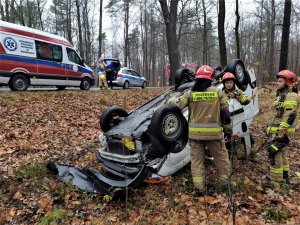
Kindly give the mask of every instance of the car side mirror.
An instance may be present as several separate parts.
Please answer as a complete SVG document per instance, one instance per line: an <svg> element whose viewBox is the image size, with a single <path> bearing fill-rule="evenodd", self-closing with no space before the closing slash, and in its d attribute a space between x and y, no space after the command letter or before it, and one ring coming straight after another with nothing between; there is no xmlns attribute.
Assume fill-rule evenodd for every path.
<svg viewBox="0 0 300 225"><path fill-rule="evenodd" d="M85 60L86 59L82 58L81 63L83 66L85 64Z"/></svg>

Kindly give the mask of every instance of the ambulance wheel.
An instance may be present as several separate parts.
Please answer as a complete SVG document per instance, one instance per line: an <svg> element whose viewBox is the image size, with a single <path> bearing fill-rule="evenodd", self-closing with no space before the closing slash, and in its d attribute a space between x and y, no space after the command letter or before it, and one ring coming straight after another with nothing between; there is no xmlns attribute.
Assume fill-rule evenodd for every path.
<svg viewBox="0 0 300 225"><path fill-rule="evenodd" d="M170 145L178 143L182 141L186 143L188 138L188 124L179 107L175 105L164 105L155 111L151 119L150 128L151 134L156 137L164 144Z"/></svg>
<svg viewBox="0 0 300 225"><path fill-rule="evenodd" d="M9 84L10 89L13 91L25 91L27 90L29 85L29 81L26 76L25 76L21 74L18 74L14 76L11 80Z"/></svg>
<svg viewBox="0 0 300 225"><path fill-rule="evenodd" d="M89 78L85 77L86 78L83 78L80 85L80 89L83 90L89 90L91 87L91 82Z"/></svg>
<svg viewBox="0 0 300 225"><path fill-rule="evenodd" d="M108 131L113 127L115 126L120 122L126 117L128 116L128 114L124 108L117 106L112 106L103 111L103 112L100 117L100 126L103 132L107 132Z"/></svg>
<svg viewBox="0 0 300 225"><path fill-rule="evenodd" d="M66 86L56 86L59 91L65 90L66 88Z"/></svg>

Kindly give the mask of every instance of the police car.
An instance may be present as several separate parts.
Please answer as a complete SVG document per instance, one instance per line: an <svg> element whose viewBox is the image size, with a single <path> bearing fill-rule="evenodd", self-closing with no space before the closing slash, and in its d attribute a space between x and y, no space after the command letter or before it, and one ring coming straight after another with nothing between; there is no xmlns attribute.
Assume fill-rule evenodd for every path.
<svg viewBox="0 0 300 225"><path fill-rule="evenodd" d="M117 86L122 87L125 89L127 89L130 87L137 87L146 88L147 82L145 78L138 73L132 69L130 69L125 67L120 69L115 80L112 81L113 85L113 86Z"/></svg>

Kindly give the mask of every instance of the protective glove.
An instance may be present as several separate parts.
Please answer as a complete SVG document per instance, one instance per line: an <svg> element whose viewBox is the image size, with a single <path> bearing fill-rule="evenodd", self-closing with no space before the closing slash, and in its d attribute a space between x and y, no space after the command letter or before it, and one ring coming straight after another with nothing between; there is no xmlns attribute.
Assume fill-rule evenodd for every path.
<svg viewBox="0 0 300 225"><path fill-rule="evenodd" d="M284 143L278 142L279 139L276 139L268 143L267 148L269 154L269 158L273 158L279 151L285 147L286 147L286 144Z"/></svg>
<svg viewBox="0 0 300 225"><path fill-rule="evenodd" d="M279 149L275 144L274 141L272 141L267 144L268 155L269 159L275 158L273 157L278 153Z"/></svg>
<svg viewBox="0 0 300 225"><path fill-rule="evenodd" d="M277 131L277 132L276 136L280 138L284 138L282 137L286 136L287 130L286 128L279 128Z"/></svg>

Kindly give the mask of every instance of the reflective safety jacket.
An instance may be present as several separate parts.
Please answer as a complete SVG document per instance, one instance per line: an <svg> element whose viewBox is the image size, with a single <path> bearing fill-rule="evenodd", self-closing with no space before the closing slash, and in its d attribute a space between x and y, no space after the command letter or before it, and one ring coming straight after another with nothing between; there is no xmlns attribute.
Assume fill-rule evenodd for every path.
<svg viewBox="0 0 300 225"><path fill-rule="evenodd" d="M230 90L224 89L223 92L223 100L229 101L231 98L235 98L239 101L241 105L246 105L250 103L250 101L251 100L247 99L247 95L246 95L240 90L236 88L234 90Z"/></svg>
<svg viewBox="0 0 300 225"><path fill-rule="evenodd" d="M300 104L300 98L298 94L286 88L278 93L275 99L272 104L274 108L276 111L276 115L274 121L268 128L268 132L275 133L277 132L279 128L283 128L287 130L288 134L289 133L295 132L295 128L297 123Z"/></svg>
<svg viewBox="0 0 300 225"><path fill-rule="evenodd" d="M195 92L190 90L184 93L179 99L177 105L182 109L188 106L189 110L188 122L189 124L189 138L195 140L219 140L223 139L223 130L220 119L220 112L222 95L221 91L214 87L209 87L203 92Z"/></svg>

